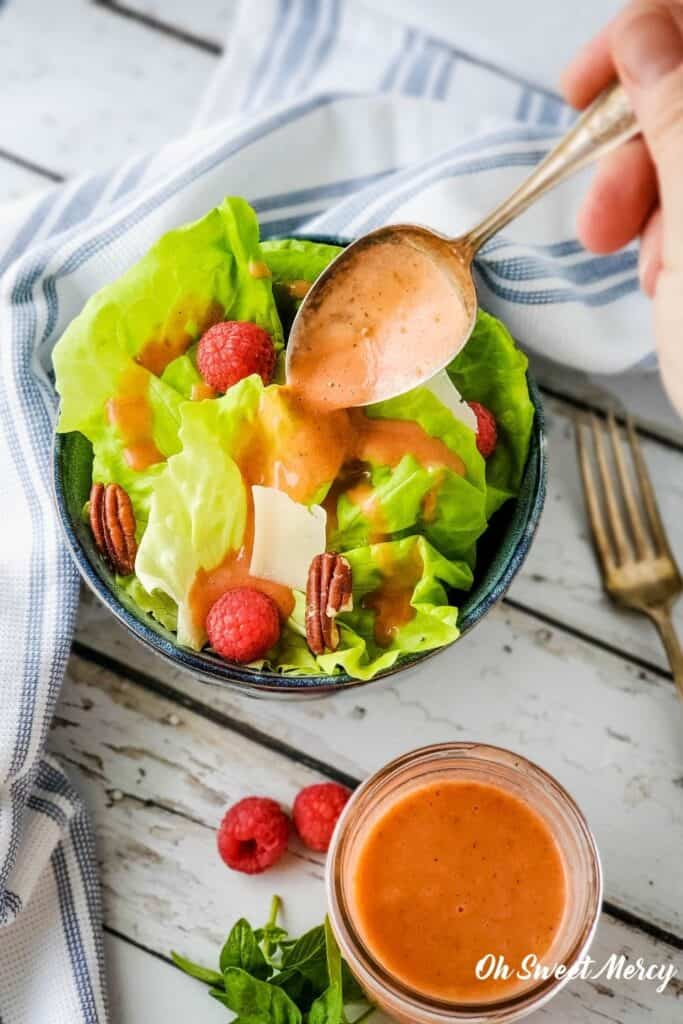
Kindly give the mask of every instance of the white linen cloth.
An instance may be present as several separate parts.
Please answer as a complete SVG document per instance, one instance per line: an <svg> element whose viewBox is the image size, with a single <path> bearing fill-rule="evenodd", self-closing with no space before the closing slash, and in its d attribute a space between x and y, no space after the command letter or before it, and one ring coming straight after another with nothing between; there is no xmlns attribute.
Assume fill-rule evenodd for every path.
<svg viewBox="0 0 683 1024"><path fill-rule="evenodd" d="M56 405L51 372L51 347L90 295L135 262L164 230L202 215L226 194L245 195L257 209L265 235L317 232L352 236L390 220L417 220L453 233L470 225L519 182L573 117L554 94L468 57L450 44L382 16L355 0L239 0L228 48L193 135L108 173L87 176L0 211L0 476L3 498L3 529L0 533L0 627L2 686L0 705L0 1024L101 1024L107 1019L98 889L92 835L81 799L44 748L72 637L79 584L56 525L51 492L51 445ZM616 372L653 363L647 305L638 293L635 250L600 259L584 252L574 236L574 218L583 184L576 181L563 186L488 245L477 263L481 303L503 318L525 345L572 365L599 372Z"/></svg>

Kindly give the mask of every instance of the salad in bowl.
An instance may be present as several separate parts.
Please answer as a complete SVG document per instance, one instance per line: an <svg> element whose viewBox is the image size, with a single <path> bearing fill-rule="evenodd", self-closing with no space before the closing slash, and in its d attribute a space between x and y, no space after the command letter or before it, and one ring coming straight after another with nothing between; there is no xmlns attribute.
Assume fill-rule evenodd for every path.
<svg viewBox="0 0 683 1024"><path fill-rule="evenodd" d="M58 482L62 519L72 518L73 535L90 553L90 568L126 610L191 666L197 657L239 672L267 674L278 680L329 677L329 682L370 679L455 641L461 628L459 611L479 573L476 550L498 539L501 507L518 499L534 434L535 405L530 394L526 359L501 321L481 310L469 341L447 368L426 384L390 400L356 409L323 408L309 399L304 380L295 387L284 380L284 356L289 325L309 286L341 249L337 245L300 239L260 241L256 215L244 199L228 198L200 220L169 232L128 272L92 297L55 346L54 363L60 400ZM536 499L543 482L535 477Z"/></svg>

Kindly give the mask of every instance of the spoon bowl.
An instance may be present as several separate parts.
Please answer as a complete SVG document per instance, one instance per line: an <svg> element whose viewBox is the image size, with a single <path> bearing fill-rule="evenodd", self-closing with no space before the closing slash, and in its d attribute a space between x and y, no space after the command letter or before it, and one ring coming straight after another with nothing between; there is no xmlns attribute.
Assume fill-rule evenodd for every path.
<svg viewBox="0 0 683 1024"><path fill-rule="evenodd" d="M287 350L286 381L302 388L312 400L329 409L362 406L398 395L430 379L447 365L467 342L476 321L477 299L470 268L471 254L467 246L419 225L389 225L359 238L334 259L311 287L293 322Z"/></svg>
<svg viewBox="0 0 683 1024"><path fill-rule="evenodd" d="M624 89L616 83L603 92L519 187L476 226L459 238L449 238L424 226L402 224L385 226L359 238L334 260L309 290L292 325L286 360L286 379L323 410L367 405L400 395L432 378L452 360L467 342L476 320L477 302L471 267L475 255L485 242L562 180L639 132L638 126Z"/></svg>

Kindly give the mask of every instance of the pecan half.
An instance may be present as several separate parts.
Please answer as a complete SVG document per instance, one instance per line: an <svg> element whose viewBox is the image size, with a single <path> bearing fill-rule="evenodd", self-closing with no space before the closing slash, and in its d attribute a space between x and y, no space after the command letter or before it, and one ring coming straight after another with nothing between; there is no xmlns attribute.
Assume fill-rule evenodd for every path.
<svg viewBox="0 0 683 1024"><path fill-rule="evenodd" d="M119 485L114 483L106 485L95 483L91 487L89 515L90 524L97 549L117 574L125 576L133 573L137 547L135 536L136 522L132 504L126 491Z"/></svg>
<svg viewBox="0 0 683 1024"><path fill-rule="evenodd" d="M352 573L350 564L344 557L333 552L326 552L314 557L309 570L306 597L306 636L309 649L316 655L323 654L326 650L333 651L337 649L340 637L336 619L338 613L352 609Z"/></svg>

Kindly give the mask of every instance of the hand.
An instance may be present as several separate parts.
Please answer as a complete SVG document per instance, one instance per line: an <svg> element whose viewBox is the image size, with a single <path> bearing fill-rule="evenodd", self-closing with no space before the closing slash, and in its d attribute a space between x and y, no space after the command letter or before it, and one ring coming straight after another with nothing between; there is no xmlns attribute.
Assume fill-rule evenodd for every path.
<svg viewBox="0 0 683 1024"><path fill-rule="evenodd" d="M639 274L643 290L654 299L654 327L663 381L675 406L683 416L683 0L634 0L578 54L563 76L563 91L569 103L583 109L617 75L629 96L643 133L603 159L579 216L578 231L582 242L596 253L612 252L640 235Z"/></svg>

